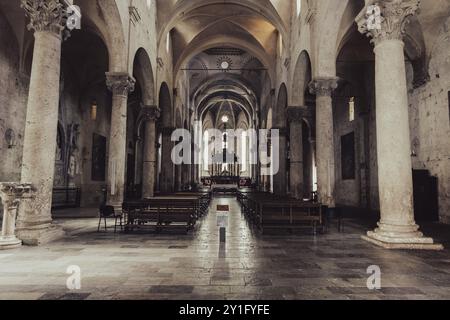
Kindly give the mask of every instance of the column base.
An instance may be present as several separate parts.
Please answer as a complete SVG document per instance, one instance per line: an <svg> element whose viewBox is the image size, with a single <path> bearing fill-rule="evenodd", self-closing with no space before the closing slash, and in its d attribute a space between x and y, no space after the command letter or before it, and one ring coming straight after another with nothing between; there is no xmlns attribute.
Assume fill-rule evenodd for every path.
<svg viewBox="0 0 450 320"><path fill-rule="evenodd" d="M16 230L17 237L22 240L24 245L34 246L38 246L46 244L62 238L65 236L65 233L61 226L55 225L50 223L43 225L28 225L22 226Z"/></svg>
<svg viewBox="0 0 450 320"><path fill-rule="evenodd" d="M0 237L0 250L7 250L14 249L18 248L22 246L22 241L18 239L14 236L11 236L7 237Z"/></svg>
<svg viewBox="0 0 450 320"><path fill-rule="evenodd" d="M378 229L374 231L369 231L366 236L362 236L362 239L376 245L386 249L395 249L418 250L442 250L444 249L443 245L434 243L434 239L425 237L419 232L417 232L406 238L404 234L395 235L393 232L388 235L382 234Z"/></svg>

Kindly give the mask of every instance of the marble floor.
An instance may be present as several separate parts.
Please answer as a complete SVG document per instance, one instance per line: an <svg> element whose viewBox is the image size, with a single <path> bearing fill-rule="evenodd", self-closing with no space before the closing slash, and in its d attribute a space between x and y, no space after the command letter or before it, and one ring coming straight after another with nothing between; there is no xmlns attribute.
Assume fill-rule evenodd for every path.
<svg viewBox="0 0 450 320"><path fill-rule="evenodd" d="M96 233L97 220L91 218L55 220L67 231L67 236L60 241L40 247L23 247L12 251L0 252L0 299L185 299L189 300L220 299L422 299L450 299L450 251L431 252L423 251L386 251L363 241L359 238L369 226L352 219L346 219L344 232L339 234L334 226L327 234L314 236L307 230L297 235L259 235L250 228L241 213L237 202L229 197L213 200L212 209L218 204L229 204L231 209L226 245L220 246L215 210L211 209L210 214L198 223L196 230L189 235L163 234L120 234L114 235L112 231ZM382 289L373 291L367 288L367 268L374 264L381 268ZM81 273L81 289L72 291L65 287L69 276L66 272L69 266L79 266ZM436 226L428 230L436 233L448 249L449 227Z"/></svg>

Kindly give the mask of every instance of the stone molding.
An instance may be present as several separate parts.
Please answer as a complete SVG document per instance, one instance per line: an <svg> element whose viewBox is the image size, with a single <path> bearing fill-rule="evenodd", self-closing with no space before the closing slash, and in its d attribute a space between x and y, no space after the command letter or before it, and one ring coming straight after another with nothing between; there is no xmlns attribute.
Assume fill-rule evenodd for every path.
<svg viewBox="0 0 450 320"><path fill-rule="evenodd" d="M128 94L134 91L135 87L136 80L132 77L127 74L129 73L117 72L106 72L106 84L108 88L114 95L123 96L128 96Z"/></svg>
<svg viewBox="0 0 450 320"><path fill-rule="evenodd" d="M314 94L318 96L326 96L331 97L333 91L337 89L338 85L339 78L335 77L319 77L315 79L309 84L309 89L312 95L313 94Z"/></svg>
<svg viewBox="0 0 450 320"><path fill-rule="evenodd" d="M382 0L377 2L373 1L369 2L363 10L357 17L355 20L358 26L359 33L365 34L372 39L371 42L375 44L375 46L385 40L403 40L403 36L405 35L405 27L409 22L409 18L415 14L419 10L420 4L420 0ZM380 7L381 13L381 29L377 29L375 28L369 29L368 22L369 24L368 6L376 3Z"/></svg>

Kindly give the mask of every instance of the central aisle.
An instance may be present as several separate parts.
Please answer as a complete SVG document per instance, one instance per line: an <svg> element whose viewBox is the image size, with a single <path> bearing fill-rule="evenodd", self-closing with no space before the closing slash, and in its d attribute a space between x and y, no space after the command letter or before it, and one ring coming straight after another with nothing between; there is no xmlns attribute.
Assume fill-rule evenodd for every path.
<svg viewBox="0 0 450 320"><path fill-rule="evenodd" d="M219 232L219 228L217 225L217 212L216 210L218 205L228 205L230 210L229 213L228 224L226 236L226 245L221 247L227 252L237 254L239 253L248 254L248 249L254 245L255 240L252 234L252 232L245 218L241 213L241 209L239 204L235 198L227 197L221 197L219 198L214 198L211 203L209 212L205 219L198 222L199 224L198 236L197 240L212 247L210 249L218 250L220 246Z"/></svg>
<svg viewBox="0 0 450 320"><path fill-rule="evenodd" d="M212 201L210 213L199 221L195 230L187 235L173 234L115 234L111 231L96 233L98 219L57 220L68 233L63 240L40 247L27 247L0 253L0 299L5 297L19 299L183 299L195 300L214 299L379 299L435 299L450 298L447 253L437 253L433 260L421 252L386 251L362 241L360 237L365 229L346 222L345 233L337 233L333 227L328 234L313 236L309 233L302 235L279 234L261 236L253 232L242 215L237 201L232 198L218 198ZM220 246L215 207L219 204L230 206L226 245ZM367 278L367 268L372 265L380 265L383 274L381 291L369 291L366 286ZM70 291L66 288L67 268L74 265L81 267L81 290Z"/></svg>

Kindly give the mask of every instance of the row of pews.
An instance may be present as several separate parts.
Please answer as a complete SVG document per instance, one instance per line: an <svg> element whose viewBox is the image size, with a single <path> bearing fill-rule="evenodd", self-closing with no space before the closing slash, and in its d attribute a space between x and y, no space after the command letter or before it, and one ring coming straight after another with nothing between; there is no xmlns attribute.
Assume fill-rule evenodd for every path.
<svg viewBox="0 0 450 320"><path fill-rule="evenodd" d="M255 225L262 233L267 230L281 229L288 230L298 229L308 227L312 228L313 233L316 234L319 227L323 231L326 229L324 216L325 212L324 208L321 204L312 201L308 202L287 197L283 197L277 196L271 193L246 190L239 190L237 193L237 198L248 221Z"/></svg>
<svg viewBox="0 0 450 320"><path fill-rule="evenodd" d="M184 192L186 193L162 194L152 198L141 200L128 201L124 202L122 210L125 220L125 232L132 232L136 230L143 230L160 232L166 229L176 230L182 230L187 233L195 226L197 221L208 213L208 210L211 199L211 192Z"/></svg>

